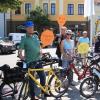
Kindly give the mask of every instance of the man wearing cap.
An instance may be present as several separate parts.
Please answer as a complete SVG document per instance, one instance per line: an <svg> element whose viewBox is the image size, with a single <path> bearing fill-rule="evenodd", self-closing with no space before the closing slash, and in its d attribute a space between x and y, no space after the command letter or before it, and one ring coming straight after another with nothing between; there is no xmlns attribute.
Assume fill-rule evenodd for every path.
<svg viewBox="0 0 100 100"><path fill-rule="evenodd" d="M87 31L83 31L83 36L78 39L77 47L80 45L78 44L85 43L89 44L89 42L90 42L88 37L86 36L88 35ZM86 60L85 57L86 59L87 53L84 54L80 54L81 57L84 58L83 61L84 66L86 64Z"/></svg>
<svg viewBox="0 0 100 100"><path fill-rule="evenodd" d="M24 37L21 41L18 52L18 55L21 60L24 60L28 63L32 63L30 62L36 61L40 59L40 53L41 55L40 50L40 42L37 35L35 34L34 33L34 25L32 21L26 21L24 24L24 25L26 29L26 33L27 31L26 36L27 37ZM30 88L31 100L38 100L36 99L35 99L34 84L34 82L30 79L29 81L30 85L29 83ZM45 86L45 80L46 80L44 71L39 71L37 72L40 78L40 81L41 85ZM35 67L36 68L42 68L42 65L40 64L36 66ZM24 55L23 52L22 54L23 50L25 50L25 51ZM32 65L33 69L34 67L34 65Z"/></svg>
<svg viewBox="0 0 100 100"><path fill-rule="evenodd" d="M79 38L78 42L78 46L80 43L88 43L89 45L89 38L86 36L88 35L87 31L83 31L83 36Z"/></svg>

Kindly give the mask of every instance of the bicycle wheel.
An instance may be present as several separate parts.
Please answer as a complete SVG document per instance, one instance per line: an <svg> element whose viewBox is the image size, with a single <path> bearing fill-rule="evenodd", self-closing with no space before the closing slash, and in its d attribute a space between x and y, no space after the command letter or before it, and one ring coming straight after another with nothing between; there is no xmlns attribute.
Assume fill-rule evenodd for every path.
<svg viewBox="0 0 100 100"><path fill-rule="evenodd" d="M97 90L98 87L94 79L95 78L90 77L88 78L87 78L81 83L80 88L80 94L84 97L89 98L95 94Z"/></svg>
<svg viewBox="0 0 100 100"><path fill-rule="evenodd" d="M2 83L0 87L0 100L6 100L4 99L11 100L15 100L15 96L18 92L17 87L14 85L17 83L9 83L11 84Z"/></svg>
<svg viewBox="0 0 100 100"><path fill-rule="evenodd" d="M26 81L23 81L23 84L20 91L18 98L18 100L27 100L29 97L30 99L29 94L29 85L28 80L24 80Z"/></svg>
<svg viewBox="0 0 100 100"><path fill-rule="evenodd" d="M52 75L49 82L49 91L50 95L56 98L59 98L65 94L68 89L68 82L66 78L57 77L56 75Z"/></svg>

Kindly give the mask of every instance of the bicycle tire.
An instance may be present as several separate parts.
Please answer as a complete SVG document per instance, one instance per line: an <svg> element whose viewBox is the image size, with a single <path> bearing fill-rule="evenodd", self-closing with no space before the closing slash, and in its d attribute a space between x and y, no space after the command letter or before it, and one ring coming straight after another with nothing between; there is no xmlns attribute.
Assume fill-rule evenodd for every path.
<svg viewBox="0 0 100 100"><path fill-rule="evenodd" d="M49 81L49 91L50 95L56 98L60 98L65 94L68 89L68 86L64 87L63 88L63 84L62 86L63 82L64 81L60 80L60 78L54 75L52 75ZM54 87L52 84L53 81L54 85ZM60 91L59 89L64 89ZM53 90L52 87L52 85L53 86Z"/></svg>
<svg viewBox="0 0 100 100"><path fill-rule="evenodd" d="M19 94L18 100L27 100L27 99L29 96L29 86L28 81L24 80L26 81L23 81L23 84Z"/></svg>
<svg viewBox="0 0 100 100"><path fill-rule="evenodd" d="M94 81L93 77L89 77L85 79L84 79L80 86L80 93L83 97L88 98L92 97L96 92L98 87L98 84L97 86L95 79ZM86 92L84 92L84 88L83 87L85 83L88 85L85 89L87 88L88 92L90 88L91 89L93 86L94 88L94 90L90 91L93 93L89 94Z"/></svg>
<svg viewBox="0 0 100 100"><path fill-rule="evenodd" d="M2 83L0 87L0 100L5 100L6 98L10 98L10 100L15 100L15 95L19 92L17 91L18 90L14 91L15 87L14 87L16 83L12 83L6 84L8 83Z"/></svg>

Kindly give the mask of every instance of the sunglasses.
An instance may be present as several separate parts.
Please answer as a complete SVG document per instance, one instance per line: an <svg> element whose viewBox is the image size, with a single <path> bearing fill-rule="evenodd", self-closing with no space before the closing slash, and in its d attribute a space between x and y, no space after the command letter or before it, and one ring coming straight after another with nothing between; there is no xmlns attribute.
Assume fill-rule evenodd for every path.
<svg viewBox="0 0 100 100"><path fill-rule="evenodd" d="M69 35L73 35L71 34L66 34Z"/></svg>

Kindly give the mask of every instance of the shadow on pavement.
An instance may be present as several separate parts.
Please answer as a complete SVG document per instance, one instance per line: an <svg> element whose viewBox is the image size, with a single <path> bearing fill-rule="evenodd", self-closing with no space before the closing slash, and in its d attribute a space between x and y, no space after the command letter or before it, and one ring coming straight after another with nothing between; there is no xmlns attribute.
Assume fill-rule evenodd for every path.
<svg viewBox="0 0 100 100"><path fill-rule="evenodd" d="M67 94L63 97L67 97L68 99L69 100L100 100L100 91L96 91L98 92L91 98L88 98L88 99L81 96L78 88L77 88L73 86L69 87Z"/></svg>

